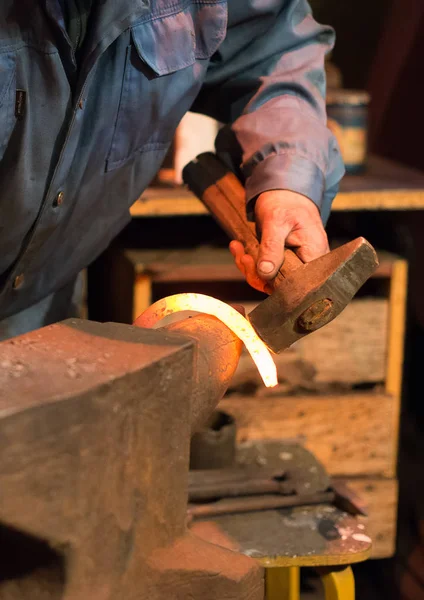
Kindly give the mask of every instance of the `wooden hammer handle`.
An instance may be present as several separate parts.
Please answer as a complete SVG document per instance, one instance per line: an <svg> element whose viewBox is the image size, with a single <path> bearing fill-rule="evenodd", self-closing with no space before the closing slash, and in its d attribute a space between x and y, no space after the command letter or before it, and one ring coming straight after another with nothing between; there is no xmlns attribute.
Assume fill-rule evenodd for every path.
<svg viewBox="0 0 424 600"><path fill-rule="evenodd" d="M257 261L259 253L259 242L257 236L255 223L247 221L245 195L243 186L233 173L228 172L224 177L206 189L201 199L204 204L221 225L231 239L235 239L241 242L244 246L247 253Z"/></svg>
<svg viewBox="0 0 424 600"><path fill-rule="evenodd" d="M257 261L259 252L259 242L254 223L247 221L245 191L238 178L212 153L206 153L200 155L197 159L186 166L183 172L183 179L190 189L201 200L231 239L236 239L242 243L247 253ZM284 262L277 275L276 279L287 277L303 263L292 250L286 249Z"/></svg>

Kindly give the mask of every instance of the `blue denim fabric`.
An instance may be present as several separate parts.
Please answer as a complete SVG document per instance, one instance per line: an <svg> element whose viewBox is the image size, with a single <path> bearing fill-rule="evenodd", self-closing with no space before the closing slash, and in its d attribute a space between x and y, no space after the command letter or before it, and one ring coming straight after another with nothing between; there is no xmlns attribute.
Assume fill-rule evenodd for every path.
<svg viewBox="0 0 424 600"><path fill-rule="evenodd" d="M2 0L0 10L0 319L21 311L62 288L102 251L129 220L129 209L155 175L167 151L179 121L189 108L215 116L225 123L230 123L242 150L242 169L246 177L247 201L268 189L291 189L304 193L320 206L325 221L343 169L337 146L326 126L324 95L323 57L333 44L333 30L318 25L313 19L306 0L103 0L96 2L77 62L66 31L59 0ZM17 93L26 103L17 110Z"/></svg>
<svg viewBox="0 0 424 600"><path fill-rule="evenodd" d="M0 341L15 337L40 328L71 318L82 318L83 314L84 290L84 284L83 275L81 274L76 278L62 288L56 291L34 304L23 310L0 321Z"/></svg>

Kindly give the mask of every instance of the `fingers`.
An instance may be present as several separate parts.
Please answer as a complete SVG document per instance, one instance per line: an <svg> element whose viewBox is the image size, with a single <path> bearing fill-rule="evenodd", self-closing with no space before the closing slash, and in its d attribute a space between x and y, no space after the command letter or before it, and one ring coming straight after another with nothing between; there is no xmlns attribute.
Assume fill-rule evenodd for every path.
<svg viewBox="0 0 424 600"><path fill-rule="evenodd" d="M230 242L229 247L230 251L234 258L236 263L237 267L240 268L240 264L239 264L241 257L241 256L245 254L244 248L242 243L236 240L234 240Z"/></svg>
<svg viewBox="0 0 424 600"><path fill-rule="evenodd" d="M249 255L245 254L242 259L242 263L245 269L247 282L255 289L264 292L271 293L268 289L267 283L258 275L256 264L253 258Z"/></svg>
<svg viewBox="0 0 424 600"><path fill-rule="evenodd" d="M304 263L309 262L324 255L330 251L328 241L327 235L324 229L318 225L309 236L307 231L304 230L300 231L295 230L290 232L286 239L286 247L292 247L298 256Z"/></svg>
<svg viewBox="0 0 424 600"><path fill-rule="evenodd" d="M234 258L237 267L246 278L246 270L244 265L242 262L242 257L244 256L245 252L244 248L241 242L234 240L229 245L230 251Z"/></svg>
<svg viewBox="0 0 424 600"><path fill-rule="evenodd" d="M265 280L272 280L276 275L284 260L284 247L291 247L303 262L309 262L328 252L328 240L323 226L318 208L311 200L300 194L286 190L277 190L263 193L257 200L255 211L257 222L262 232L258 265L258 273Z"/></svg>
<svg viewBox="0 0 424 600"><path fill-rule="evenodd" d="M237 266L243 274L250 285L256 289L270 293L272 289L272 282L275 278L284 261L284 251L286 246L292 248L303 262L309 262L325 254L329 251L327 236L323 226L318 208L312 201L298 193L285 190L278 190L263 193L258 199L255 208L255 217L261 233L261 238L257 265L252 257L246 254L243 245L237 241L230 242L230 250L233 255Z"/></svg>
<svg viewBox="0 0 424 600"><path fill-rule="evenodd" d="M269 293L265 283L258 275L255 262L253 258L245 253L244 247L239 241L232 241L229 246L231 254L233 255L236 265L247 281L253 288L263 292L265 291Z"/></svg>

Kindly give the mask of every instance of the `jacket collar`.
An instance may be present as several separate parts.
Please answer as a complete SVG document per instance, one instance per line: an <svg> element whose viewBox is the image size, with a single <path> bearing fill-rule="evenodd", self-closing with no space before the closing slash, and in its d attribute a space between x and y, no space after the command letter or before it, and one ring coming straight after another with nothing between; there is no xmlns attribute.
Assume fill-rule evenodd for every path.
<svg viewBox="0 0 424 600"><path fill-rule="evenodd" d="M150 0L94 0L89 26L84 46L81 70L87 72L89 71L97 59L114 40L139 19L150 12ZM73 50L66 30L63 12L61 8L60 0L41 0L56 32L60 51L63 55L69 67L75 70L76 66Z"/></svg>

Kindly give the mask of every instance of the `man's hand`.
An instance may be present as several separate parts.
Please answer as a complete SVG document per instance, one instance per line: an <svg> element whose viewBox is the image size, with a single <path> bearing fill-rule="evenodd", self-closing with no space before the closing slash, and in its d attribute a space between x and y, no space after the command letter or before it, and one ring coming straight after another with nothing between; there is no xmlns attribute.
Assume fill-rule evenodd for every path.
<svg viewBox="0 0 424 600"><path fill-rule="evenodd" d="M324 229L317 206L309 198L294 192L285 190L267 191L260 195L256 203L255 210L256 223L261 233L261 240L259 256L257 265L252 257L245 253L243 245L237 241L231 241L230 250L240 271L245 275L246 279L251 286L258 290L270 292L272 288L271 282L275 277L284 260L284 247L291 247L303 262L309 262L329 251L327 236Z"/></svg>

